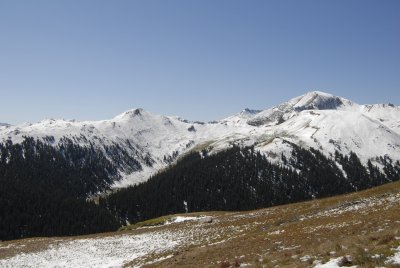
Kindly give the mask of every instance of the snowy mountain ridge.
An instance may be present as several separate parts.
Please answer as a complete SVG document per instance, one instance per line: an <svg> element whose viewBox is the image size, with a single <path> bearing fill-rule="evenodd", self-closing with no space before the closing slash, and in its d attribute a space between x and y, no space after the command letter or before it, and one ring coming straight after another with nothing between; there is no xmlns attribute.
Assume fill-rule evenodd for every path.
<svg viewBox="0 0 400 268"><path fill-rule="evenodd" d="M300 112L304 110L350 110L355 108L354 106L359 107L349 100L326 93L318 91L307 92L306 94L292 99L279 105L263 111L259 113L253 118L248 121L248 124L257 126L262 125L272 125L279 124L287 120L291 117Z"/></svg>
<svg viewBox="0 0 400 268"><path fill-rule="evenodd" d="M114 187L121 187L147 180L149 176L172 163L181 155L191 150L209 149L213 151L223 150L233 144L244 145L255 145L256 149L270 157L271 161L280 161L280 154L291 154L290 142L305 147L313 147L322 151L328 156L333 155L336 150L344 154L355 152L364 163L371 159L379 166L379 162L376 157L387 156L394 160L400 160L400 107L389 104L360 105L346 99L323 92L314 91L292 99L279 105L262 111L246 109L237 114L221 120L208 123L192 122L173 116L156 115L139 108L127 111L109 120L93 121L60 120L46 119L34 124L24 124L13 126L0 127L0 141L11 140L15 143L19 143L26 137L33 137L58 147L67 139L81 146L92 146L102 152L117 166L123 179L115 182ZM140 164L134 168L129 167L130 159L134 159Z"/></svg>

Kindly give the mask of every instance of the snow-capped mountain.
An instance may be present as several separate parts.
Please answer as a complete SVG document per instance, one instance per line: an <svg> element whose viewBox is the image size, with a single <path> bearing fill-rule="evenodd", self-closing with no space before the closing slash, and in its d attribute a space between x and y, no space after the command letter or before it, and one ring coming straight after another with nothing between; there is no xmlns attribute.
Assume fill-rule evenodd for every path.
<svg viewBox="0 0 400 268"><path fill-rule="evenodd" d="M351 109L355 105L350 101L343 98L334 96L323 92L313 91L301 96L292 99L287 102L281 104L272 108L263 111L259 113L252 119L248 120L248 124L257 126L260 125L274 125L279 124L287 120L291 117L296 115L300 112L304 110L347 110Z"/></svg>
<svg viewBox="0 0 400 268"><path fill-rule="evenodd" d="M227 142L250 145L254 144L257 149L270 156L271 160L280 161L280 154L290 154L292 147L287 141L305 147L311 147L321 150L328 156L333 156L336 150L344 154L348 154L352 151L356 153L364 163L377 156L388 156L394 160L400 160L400 107L390 104L360 105L346 99L322 92L314 91L292 99L279 105L254 114L247 119L245 124L237 128L231 133L222 138L216 139L210 146L217 148L225 148ZM238 117L231 117L235 123ZM377 166L381 163L376 162Z"/></svg>
<svg viewBox="0 0 400 268"><path fill-rule="evenodd" d="M394 160L400 160L400 107L390 104L360 105L346 99L322 92L314 91L292 99L279 105L262 111L246 109L235 115L222 120L208 123L192 122L173 116L156 115L141 109L134 109L117 116L110 120L94 121L72 121L48 119L34 124L25 124L14 126L0 127L0 142L10 139L15 143L21 142L26 137L34 137L56 146L63 144L67 139L81 146L91 146L104 153L111 162L116 165L122 177L114 186L119 187L144 181L151 175L170 164L181 155L191 150L209 149L216 152L234 144L252 145L275 161L280 161L281 154L289 154L291 150L290 142L305 147L313 147L322 151L328 156L333 155L336 150L344 154L355 152L364 163L371 158L378 166L380 161L374 161L377 156L387 156Z"/></svg>

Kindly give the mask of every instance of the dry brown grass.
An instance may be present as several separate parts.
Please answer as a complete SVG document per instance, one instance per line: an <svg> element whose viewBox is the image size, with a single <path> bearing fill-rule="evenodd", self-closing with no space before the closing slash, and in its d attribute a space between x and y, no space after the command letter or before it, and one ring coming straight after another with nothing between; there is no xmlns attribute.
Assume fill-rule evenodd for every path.
<svg viewBox="0 0 400 268"><path fill-rule="evenodd" d="M223 228L229 225L233 225L245 231L239 233L239 237L214 245L205 245L178 253L172 258L150 266L154 267L214 267L230 264L232 268L241 256L240 263L245 263L255 267L310 267L315 260L326 261L330 259L349 255L351 260L342 259L343 264L359 265L361 267L373 267L385 265L385 267L399 267L395 265L385 264L385 260L394 253L392 249L400 245L400 241L395 238L400 236L400 199L389 205L387 203L375 204L353 211L349 211L336 215L321 216L328 211L337 208L345 208L372 198L379 200L394 194L398 194L400 190L400 183L397 182L361 192L329 198L253 211L228 214L218 217L220 227ZM308 260L305 256L309 256Z"/></svg>

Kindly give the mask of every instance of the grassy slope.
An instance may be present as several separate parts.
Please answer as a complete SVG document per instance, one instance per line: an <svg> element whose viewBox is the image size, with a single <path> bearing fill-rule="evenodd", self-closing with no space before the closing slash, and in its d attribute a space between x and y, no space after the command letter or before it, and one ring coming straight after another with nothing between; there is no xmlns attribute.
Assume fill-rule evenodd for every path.
<svg viewBox="0 0 400 268"><path fill-rule="evenodd" d="M315 260L326 261L333 258L348 255L352 256L353 264L362 267L374 267L378 266L395 267L400 267L396 265L385 264L385 260L393 254L393 248L400 246L400 181L361 192L329 198L242 213L236 213L217 216L221 230L228 226L234 226L241 231L233 235L228 233L222 235L223 239L231 240L210 246L201 247L197 246L176 253L174 257L158 264L163 267L190 266L218 266L222 267L239 263L246 263L256 267L307 267L311 266ZM305 256L310 256L307 261Z"/></svg>
<svg viewBox="0 0 400 268"><path fill-rule="evenodd" d="M183 232L188 236L188 242L180 246L173 252L166 252L162 254L150 255L140 259L127 262L127 266L142 264L152 262L147 267L226 267L237 264L245 263L255 267L311 267L316 260L325 262L333 258L348 255L352 256L353 264L362 267L374 267L378 266L393 267L400 267L395 265L385 264L385 260L394 253L393 248L400 246L400 181L360 192L346 195L252 211L242 212L215 212L201 213L214 216L213 224L200 224L196 222L187 222L168 225L134 229L117 232L130 235L146 232L162 231ZM70 238L47 238L27 239L2 243L0 249L0 259L24 252L39 251L59 241L77 239L82 237ZM115 232L84 237L89 238L114 236ZM153 262L163 256L170 256L163 261ZM200 215L198 212L189 215Z"/></svg>

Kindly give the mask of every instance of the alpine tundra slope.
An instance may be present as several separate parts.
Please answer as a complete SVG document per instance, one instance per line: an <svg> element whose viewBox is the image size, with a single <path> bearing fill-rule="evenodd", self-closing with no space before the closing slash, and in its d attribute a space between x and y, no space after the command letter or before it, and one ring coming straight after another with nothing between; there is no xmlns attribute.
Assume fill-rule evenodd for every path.
<svg viewBox="0 0 400 268"><path fill-rule="evenodd" d="M47 119L34 124L28 123L13 126L5 124L0 125L0 141L5 142L10 139L13 143L20 143L27 137L32 137L59 148L67 141L85 147L91 147L104 154L119 171L119 178L115 179L112 187L123 187L147 180L151 175L173 163L178 157L189 151L207 149L214 153L234 145L254 145L256 149L265 154L274 162L281 162L281 154L288 155L292 152L292 143L307 148L313 147L321 151L327 156L333 156L336 150L347 156L351 151L356 153L364 164L369 160L379 167L383 167L377 157L387 157L395 161L400 160L400 107L390 104L360 105L344 98L317 91L313 91L263 111L246 109L239 113L222 120L207 123L193 122L174 116L156 115L142 109L129 110L109 120L93 121L82 121L58 119Z"/></svg>

